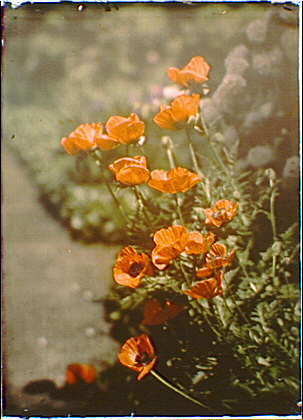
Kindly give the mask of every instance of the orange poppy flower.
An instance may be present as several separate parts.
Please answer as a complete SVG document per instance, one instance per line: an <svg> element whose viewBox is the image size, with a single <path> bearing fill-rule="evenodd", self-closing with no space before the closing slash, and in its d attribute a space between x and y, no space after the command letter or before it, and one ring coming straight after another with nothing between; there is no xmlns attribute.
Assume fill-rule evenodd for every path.
<svg viewBox="0 0 303 420"><path fill-rule="evenodd" d="M202 180L200 176L195 173L190 171L185 168L179 167L167 171L163 170L153 170L150 175L150 180L148 183L149 186L159 191L166 193L173 193L186 192Z"/></svg>
<svg viewBox="0 0 303 420"><path fill-rule="evenodd" d="M105 126L107 134L102 135L101 142L115 142L119 144L128 144L132 143L140 138L144 134L145 126L144 122L140 120L137 114L133 113L129 117L115 116L110 117Z"/></svg>
<svg viewBox="0 0 303 420"><path fill-rule="evenodd" d="M223 271L219 271L214 277L208 278L197 283L190 289L184 290L184 293L194 298L199 299L201 298L210 299L216 296L223 294L223 289L222 285L223 277Z"/></svg>
<svg viewBox="0 0 303 420"><path fill-rule="evenodd" d="M188 64L182 69L180 69L173 67L168 68L168 77L174 82L183 86L188 86L188 81L194 81L200 83L202 83L208 80L208 74L210 70L210 66L209 65L204 58L205 57L197 56L192 58Z"/></svg>
<svg viewBox="0 0 303 420"><path fill-rule="evenodd" d="M124 184L129 185L136 185L145 183L149 180L150 176L150 172L147 168L147 162L146 157L142 156L135 156L133 157L126 157L118 159L110 165L109 164L109 169L115 174L116 180Z"/></svg>
<svg viewBox="0 0 303 420"><path fill-rule="evenodd" d="M151 299L145 303L144 310L144 317L143 324L148 325L160 325L176 317L179 313L183 311L184 306L178 304L170 300L166 300L162 307L158 299Z"/></svg>
<svg viewBox="0 0 303 420"><path fill-rule="evenodd" d="M173 130L181 129L187 121L190 116L195 116L199 111L200 95L196 94L191 95L181 95L176 98L172 102L170 106L166 105L160 105L160 112L154 117L153 121L162 128Z"/></svg>
<svg viewBox="0 0 303 420"><path fill-rule="evenodd" d="M152 369L157 361L157 357L153 346L148 335L142 333L142 335L128 339L122 347L120 351L118 356L120 363L126 366L135 371L139 372L137 379L140 380L148 374Z"/></svg>
<svg viewBox="0 0 303 420"><path fill-rule="evenodd" d="M93 365L76 363L75 363L68 365L66 372L66 382L69 384L75 384L79 382L91 383L95 382L97 378L97 374L96 369Z"/></svg>
<svg viewBox="0 0 303 420"><path fill-rule="evenodd" d="M206 266L201 267L203 268L198 269L196 273L197 277L202 278L208 278L213 276L214 272L215 271L211 268Z"/></svg>
<svg viewBox="0 0 303 420"><path fill-rule="evenodd" d="M206 253L215 240L215 235L211 232L210 232L205 235L203 235L199 232L195 231L189 233L189 237L185 247L185 252L188 254L197 254Z"/></svg>
<svg viewBox="0 0 303 420"><path fill-rule="evenodd" d="M113 271L114 279L118 284L130 287L135 288L139 286L142 278L147 275L153 275L154 271L151 262L150 257L146 254L142 253L142 254L137 253L133 247L125 247L119 254L116 261Z"/></svg>
<svg viewBox="0 0 303 420"><path fill-rule="evenodd" d="M217 202L214 207L210 208L204 209L205 217L206 215L205 223L213 225L217 227L220 227L225 224L232 220L237 214L238 207L238 203L232 202L233 201L223 199L218 201Z"/></svg>
<svg viewBox="0 0 303 420"><path fill-rule="evenodd" d="M228 256L226 247L224 244L216 243L211 246L210 250L206 255L206 265L208 268L215 269L221 268L227 266L231 264L235 256L235 251L233 250Z"/></svg>
<svg viewBox="0 0 303 420"><path fill-rule="evenodd" d="M183 252L190 254L199 254L207 252L215 239L215 235L211 232L204 235L196 231L190 232L184 227L180 225L176 225L165 229L161 229L154 234L154 241L156 245L152 252L152 260L154 265L161 270L165 269L169 263Z"/></svg>
<svg viewBox="0 0 303 420"><path fill-rule="evenodd" d="M78 127L67 137L62 138L61 143L67 153L74 155L82 151L88 151L92 149L98 145L101 139L103 131L103 124L99 123L88 123L86 124L82 124ZM106 150L115 148L118 144L115 140L108 142L103 147L100 145L101 148L107 149Z"/></svg>
<svg viewBox="0 0 303 420"><path fill-rule="evenodd" d="M179 256L184 250L189 237L189 233L185 227L179 225L175 225L170 227L166 229L161 229L154 234L154 241L156 245L152 252L152 259L153 263L158 269L163 270L170 262L172 260Z"/></svg>

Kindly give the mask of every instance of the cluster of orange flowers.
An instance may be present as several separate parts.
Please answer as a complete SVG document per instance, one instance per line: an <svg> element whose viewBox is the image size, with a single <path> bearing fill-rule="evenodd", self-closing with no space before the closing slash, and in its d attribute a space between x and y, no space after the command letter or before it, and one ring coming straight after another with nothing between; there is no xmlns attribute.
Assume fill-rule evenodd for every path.
<svg viewBox="0 0 303 420"><path fill-rule="evenodd" d="M133 113L128 117L116 116L111 116L106 123L104 128L104 123L90 123L82 124L78 127L66 137L62 138L61 143L68 154L75 155L82 151L88 152L98 147L103 150L111 150L122 144L127 145L135 142L144 135L145 125L140 119L137 114ZM160 111L154 118L154 122L162 128L174 130L183 128L189 117L194 116L199 112L200 95L196 94L189 95L183 94L174 99L170 105L161 105ZM198 56L192 58L188 64L183 69L169 68L168 75L171 80L183 86L187 87L190 82L195 82L202 83L208 80L208 75L210 67L203 57Z"/></svg>
<svg viewBox="0 0 303 420"><path fill-rule="evenodd" d="M122 144L129 144L135 142L144 134L145 126L144 122L140 120L138 116L133 112L129 117L115 116L110 117L105 126L106 131L104 134L104 125L101 123L92 123L82 124L66 137L62 138L61 143L67 153L74 155L82 151L88 152L98 147L104 150L111 150Z"/></svg>
<svg viewBox="0 0 303 420"><path fill-rule="evenodd" d="M165 193L171 193L186 192L202 180L201 177L185 168L180 167L174 168L168 171L162 170L156 170L150 171L147 167L147 160L145 156L136 156L132 157L127 157L119 158L108 167L115 174L116 180L126 185L132 185L147 184L152 188Z"/></svg>
<svg viewBox="0 0 303 420"><path fill-rule="evenodd" d="M128 145L137 141L144 135L145 125L140 119L137 114L133 113L128 117L116 116L111 116L106 123L104 133L104 124L100 123L86 123L79 126L66 137L62 138L61 143L67 153L75 155L82 151L88 152L97 148L104 150L111 150L121 145ZM182 95L176 98L170 105L161 105L161 111L155 116L154 120L160 127L173 130L183 128L189 117L194 116L199 112L199 108L200 96L196 94L191 95Z"/></svg>
<svg viewBox="0 0 303 420"><path fill-rule="evenodd" d="M216 235L211 232L203 233L196 231L190 231L182 225L174 225L155 232L153 238L155 245L150 255L138 252L134 247L128 246L122 249L117 257L113 270L114 280L120 285L135 288L141 286L143 277L155 275L156 270L164 270L181 255L201 255L204 263L196 272L196 278L201 280L193 281L190 288L183 290L184 294L196 299L210 299L223 294L224 268L232 263L236 252L228 253L226 246L216 241ZM144 135L145 125L136 114L132 113L129 117L113 116L109 118L105 125L101 123L82 124L69 135L60 141L67 153L74 155L82 151L89 152L99 148L103 150L110 150L122 145L128 145L137 141ZM167 171L161 169L149 170L146 156L120 157L108 166L117 181L128 186L146 184L150 187L164 193L174 194L187 191L203 180L198 174L182 167L177 167ZM190 117L194 117L199 113L200 95L184 91L169 104L163 104L153 120L161 129L176 130L184 128ZM157 360L156 354L150 338L145 334L130 339L123 346L119 354L119 359L121 363L139 373L138 377L139 381L152 370ZM203 83L208 80L210 66L203 57L196 56L182 69L172 67L168 69L168 77L174 82L186 88L196 83ZM152 298L145 303L143 325L160 325L174 318L184 310L184 306L167 299L163 304L158 299ZM219 228L232 220L237 214L238 204L226 199L216 201L215 206L204 209L205 225ZM79 380L89 383L95 380L96 372L90 365L80 364L71 364L67 370L67 382L71 384Z"/></svg>
<svg viewBox="0 0 303 420"><path fill-rule="evenodd" d="M231 264L235 255L234 251L228 254L226 245L216 242L214 233L210 232L203 234L197 231L190 232L183 226L179 225L175 225L165 229L161 229L155 233L153 238L155 246L151 253L151 257L144 253L140 254L132 247L126 247L118 255L113 271L115 281L119 284L133 288L139 287L144 276L153 276L155 268L163 271L169 264L183 253L196 255L205 254L205 264L196 273L197 277L204 279L197 283L190 289L183 292L195 298L212 298L223 293L222 285L223 273L222 269ZM227 209L232 206L236 208L238 204L225 200ZM236 214L236 209L231 216L225 216L225 222L230 221ZM206 209L208 212L217 210L210 209ZM217 203L213 209L216 209Z"/></svg>

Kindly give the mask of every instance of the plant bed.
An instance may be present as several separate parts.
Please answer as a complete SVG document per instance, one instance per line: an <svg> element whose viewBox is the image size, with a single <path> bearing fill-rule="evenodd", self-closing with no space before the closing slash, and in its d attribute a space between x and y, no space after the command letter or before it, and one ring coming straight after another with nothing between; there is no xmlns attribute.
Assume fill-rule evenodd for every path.
<svg viewBox="0 0 303 420"><path fill-rule="evenodd" d="M27 166L41 194L42 201L70 232L75 239L86 241L123 241L123 228L110 196L98 178L93 163L79 161L76 168L60 148L57 139L75 128L82 121L104 121L113 112L123 115L138 112L147 125L147 149L151 162L163 164L163 154L153 140L161 133L150 120L162 100L168 100L172 92L164 71L173 54L174 62L185 62L190 51L201 51L203 39L203 54L207 54L214 69L207 86L212 90L203 100L203 106L208 124L214 124L228 143L241 140L237 164L246 168L273 167L283 179L285 198L294 190L289 184L297 177L298 127L297 81L294 71L287 71L296 67L298 34L296 8L270 7L263 5L236 8L234 4L210 6L159 5L157 17L153 7L128 6L119 4L118 8L110 8L110 14L102 7L88 7L81 13L64 4L59 9L47 4L44 14L42 7L28 5L17 11L7 11L6 21L8 42L5 60L7 78L5 87L7 143ZM187 156L182 137L178 139L179 157ZM99 31L99 25L123 28L113 35L113 31ZM104 52L110 48L112 56L119 57L117 61L104 59ZM24 82L16 85L19 67L23 67ZM121 155L114 151L104 157L109 163ZM194 137L198 153L204 154L199 137ZM72 39L73 47L79 54L67 54ZM225 39L230 47L230 52L222 45L221 39ZM26 43L19 40L26 33ZM131 45L138 45L135 55ZM113 94L113 85L119 96ZM190 36L194 27L195 37ZM127 41L123 33L128 33Z"/></svg>
<svg viewBox="0 0 303 420"><path fill-rule="evenodd" d="M148 159L144 144L145 124L135 112L127 116L112 115L105 124L83 124L60 141L66 152L94 161L123 222L125 245L118 254L113 267L114 282L107 299L95 300L105 306L107 320L113 324L111 333L121 344L117 363L107 368L77 362L67 367L65 386L51 390L53 396L64 401L71 400L67 409L71 414L100 415L208 415L297 414L299 393L299 333L300 317L299 298L298 223L284 214L281 218L279 200L281 181L273 168L244 170L237 165L238 144L228 147L217 130L206 124L200 104L201 87L207 81L210 68L204 57L196 56L182 69L169 68L169 77L184 88L169 104L162 105L153 120L165 134L158 141L167 160L166 169L153 168ZM187 156L179 156L176 131L187 146ZM108 164L106 156L111 149L120 150L122 156ZM133 208L126 207L122 194L132 194L134 202ZM196 153L197 135L203 144L202 153ZM81 405L72 406L80 392L82 396ZM187 168L179 162L190 162ZM26 392L34 390L31 383ZM115 180L107 177L111 172Z"/></svg>

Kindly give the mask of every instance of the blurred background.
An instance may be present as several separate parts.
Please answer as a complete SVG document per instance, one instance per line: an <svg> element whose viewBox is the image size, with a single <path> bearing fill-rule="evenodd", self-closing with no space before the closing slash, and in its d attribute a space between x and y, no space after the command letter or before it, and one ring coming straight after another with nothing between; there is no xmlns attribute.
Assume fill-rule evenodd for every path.
<svg viewBox="0 0 303 420"><path fill-rule="evenodd" d="M104 122L112 115L127 115L136 111L146 123L147 149L152 163L165 167L158 137L163 133L151 121L161 102L169 101L173 90L165 72L169 66L182 67L194 56L202 54L211 65L212 69L202 105L207 123L222 133L228 145L238 144L239 152L238 170L272 166L282 179L280 210L282 224L290 224L297 216L299 183L298 138L298 7L290 5L216 3L180 4L114 4L109 5L47 4L28 5L17 9L4 8L3 86L2 94L3 126L4 270L5 381L9 410L22 409L25 413L43 398L24 395L22 389L31 380L49 378L59 385L63 383L66 364L74 362L110 363L115 357L117 345L109 336L110 326L103 321L100 306L91 301L105 295L111 283L111 266L119 245L123 240L123 230L111 200L92 165L67 155L59 141L83 122ZM113 151L104 155L105 161L112 162L119 152ZM121 200L131 201L126 191L122 191ZM183 147L181 137L178 146L181 156ZM199 150L203 155L203 145L197 143Z"/></svg>

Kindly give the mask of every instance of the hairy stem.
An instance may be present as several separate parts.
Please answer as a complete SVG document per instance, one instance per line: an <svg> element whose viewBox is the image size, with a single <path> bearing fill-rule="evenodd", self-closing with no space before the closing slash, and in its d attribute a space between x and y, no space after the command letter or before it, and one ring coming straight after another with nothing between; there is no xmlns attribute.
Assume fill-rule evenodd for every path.
<svg viewBox="0 0 303 420"><path fill-rule="evenodd" d="M169 163L171 169L175 168L176 166L175 157L173 151L173 142L171 138L167 136L162 138L162 143L165 149Z"/></svg>
<svg viewBox="0 0 303 420"><path fill-rule="evenodd" d="M248 323L249 323L249 320L248 319L237 303L234 298L232 294L231 293L230 297L233 302L236 309L244 320Z"/></svg>
<svg viewBox="0 0 303 420"><path fill-rule="evenodd" d="M147 222L149 223L151 222L148 214L146 211L146 209L144 203L145 200L143 195L139 188L135 185L133 188L137 201L140 213L141 212L142 212Z"/></svg>
<svg viewBox="0 0 303 420"><path fill-rule="evenodd" d="M198 161L194 147L191 137L190 132L190 127L186 126L185 130L186 132L189 148L190 153L194 168L196 173L200 176L201 176L203 183L203 188L208 202L210 203L211 201L209 182L208 178L203 174L199 166Z"/></svg>
<svg viewBox="0 0 303 420"><path fill-rule="evenodd" d="M186 393L182 391L157 372L156 371L152 369L150 372L153 376L163 384L175 392L194 403L208 410L209 411L211 411L211 408L204 404L198 400L197 400Z"/></svg>
<svg viewBox="0 0 303 420"><path fill-rule="evenodd" d="M210 138L209 132L202 112L200 112L200 117L202 126L205 134L209 141L209 143L210 149L215 160L226 176L234 192L238 192L239 194L239 190L231 174L227 165L225 165L221 157L218 153L215 147L214 147ZM247 222L242 213L240 212L239 216L245 227L247 224Z"/></svg>
<svg viewBox="0 0 303 420"><path fill-rule="evenodd" d="M129 221L122 206L112 189L111 185L110 184L104 175L104 167L99 155L98 151L95 151L93 155L92 153L91 155L94 160L96 164L100 169L101 180L102 180L110 194L122 218L125 222Z"/></svg>
<svg viewBox="0 0 303 420"><path fill-rule="evenodd" d="M275 200L277 192L275 188L274 188L271 194L270 199L270 220L272 228L273 239L274 243L277 239L277 230L276 226L275 209ZM277 256L275 255L273 255L272 260L272 277L275 278L276 274L276 268Z"/></svg>
<svg viewBox="0 0 303 420"><path fill-rule="evenodd" d="M222 341L222 337L220 332L215 328L208 315L211 315L210 311L204 307L202 308L200 304L199 306L199 303L195 301L192 301L191 304L203 317L209 327L214 334L218 339L218 340Z"/></svg>
<svg viewBox="0 0 303 420"><path fill-rule="evenodd" d="M162 140L162 143L165 148L170 167L173 170L176 166L175 158L173 152L173 144L172 139L168 137L164 137ZM175 198L176 207L179 219L181 224L184 225L184 221L178 196L176 195L178 194L174 194Z"/></svg>
<svg viewBox="0 0 303 420"><path fill-rule="evenodd" d="M174 193L176 205L177 211L180 221L181 224L184 225L184 221L182 213L181 208L179 201L179 198L176 193L175 195Z"/></svg>

